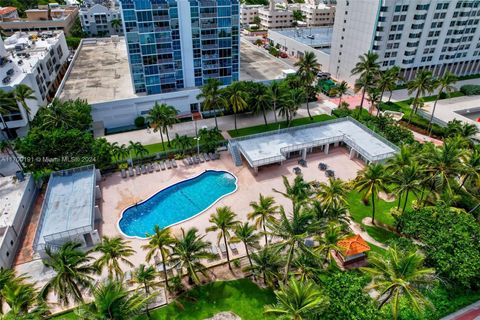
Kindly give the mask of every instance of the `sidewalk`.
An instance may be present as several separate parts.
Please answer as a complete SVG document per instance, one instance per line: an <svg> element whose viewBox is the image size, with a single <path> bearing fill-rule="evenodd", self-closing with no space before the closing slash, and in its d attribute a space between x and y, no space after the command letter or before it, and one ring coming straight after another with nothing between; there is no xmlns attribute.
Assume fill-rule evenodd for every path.
<svg viewBox="0 0 480 320"><path fill-rule="evenodd" d="M477 301L477 302L466 307L441 319L442 320L480 320L480 301Z"/></svg>
<svg viewBox="0 0 480 320"><path fill-rule="evenodd" d="M144 145L159 143L161 142L160 133L158 132L154 133L153 130L147 129L140 130L104 136L111 143L116 142L119 144L126 144L130 141L140 142ZM243 113L237 115L237 127L240 128L260 125L264 124L263 114L254 115L251 113ZM169 132L170 137L172 140L176 133L182 135L195 136L195 122L193 121L176 124ZM229 115L227 116L217 117L218 125L220 130L225 131L234 129L234 115ZM316 103L312 101L309 105L312 116L323 114L325 114L328 108L324 104L328 102L319 101ZM208 119L197 120L197 125L198 131L204 127L211 128L215 127L215 118L210 118ZM299 109L295 118L309 117L306 109L306 104ZM267 116L267 120L270 124L274 122L274 116L273 112L268 112ZM285 120L277 115L279 121Z"/></svg>

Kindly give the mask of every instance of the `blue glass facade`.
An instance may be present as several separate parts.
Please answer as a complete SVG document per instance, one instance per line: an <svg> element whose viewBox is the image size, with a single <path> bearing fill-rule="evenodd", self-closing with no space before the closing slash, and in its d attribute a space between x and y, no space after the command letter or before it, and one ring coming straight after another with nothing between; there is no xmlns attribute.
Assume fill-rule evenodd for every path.
<svg viewBox="0 0 480 320"><path fill-rule="evenodd" d="M239 79L239 5L238 0L229 1L221 0L190 1L186 0L120 0L121 4L127 46L134 88L136 93L155 94L169 92L192 86L202 86L208 78L218 78L224 85ZM183 8L188 8L189 12L185 12Z"/></svg>

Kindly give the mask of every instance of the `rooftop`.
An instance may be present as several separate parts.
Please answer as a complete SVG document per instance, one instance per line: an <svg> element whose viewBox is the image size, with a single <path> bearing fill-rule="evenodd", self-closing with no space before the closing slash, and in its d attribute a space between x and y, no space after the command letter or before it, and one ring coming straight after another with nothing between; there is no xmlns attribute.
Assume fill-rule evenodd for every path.
<svg viewBox="0 0 480 320"><path fill-rule="evenodd" d="M4 15L12 12L17 11L17 8L15 7L0 7L0 15Z"/></svg>
<svg viewBox="0 0 480 320"><path fill-rule="evenodd" d="M94 166L89 166L51 173L42 207L40 219L35 238L34 247L45 244L45 237L50 237L71 231L81 228L92 228L94 221L94 203L96 179Z"/></svg>
<svg viewBox="0 0 480 320"><path fill-rule="evenodd" d="M339 247L342 248L342 254L345 256L351 256L359 254L365 252L370 251L370 247L366 241L359 235L356 235L339 241L338 244Z"/></svg>
<svg viewBox="0 0 480 320"><path fill-rule="evenodd" d="M0 86L5 85L14 86L20 83L27 74L31 73L37 67L37 63L46 57L51 47L55 45L63 34L62 32L53 32L44 32L39 34L35 33L29 34L22 32L18 32L4 40L4 45L7 52L7 56L0 60L0 82L1 80Z"/></svg>
<svg viewBox="0 0 480 320"><path fill-rule="evenodd" d="M20 204L31 176L26 176L24 180L22 181L17 180L15 176L8 177L0 177L0 229L12 225L18 208Z"/></svg>
<svg viewBox="0 0 480 320"><path fill-rule="evenodd" d="M59 89L57 94L60 99L86 99L91 103L95 103L133 98L138 97L134 92L131 80L127 51L124 37L118 37L118 44L110 38L84 39L70 67L70 73L65 74L64 87ZM288 65L260 50L251 44L241 41L240 70L240 80L271 80L279 78L282 74L282 70L286 69Z"/></svg>
<svg viewBox="0 0 480 320"><path fill-rule="evenodd" d="M235 139L239 143L240 150L252 167L274 163L286 160L285 153L341 141L353 148L368 160L373 161L377 161L390 157L397 151L397 147L379 136L369 129L354 120L350 118L342 118L308 125L284 129L276 131Z"/></svg>
<svg viewBox="0 0 480 320"><path fill-rule="evenodd" d="M303 44L308 45L315 48L327 48L331 46L332 37L333 31L333 27L304 27L306 28L284 29L280 29L270 30L272 31L293 39Z"/></svg>

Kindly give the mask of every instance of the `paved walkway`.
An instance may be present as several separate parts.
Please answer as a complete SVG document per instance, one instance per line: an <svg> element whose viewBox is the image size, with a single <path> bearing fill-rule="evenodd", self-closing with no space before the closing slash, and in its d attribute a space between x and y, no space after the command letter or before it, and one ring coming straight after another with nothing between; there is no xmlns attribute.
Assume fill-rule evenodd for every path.
<svg viewBox="0 0 480 320"><path fill-rule="evenodd" d="M155 133L149 129L145 129L141 130L133 131L105 136L106 139L111 143L116 142L120 144L128 144L129 141L137 141L145 145L157 143L161 142L160 133ZM264 124L264 120L262 114L254 115L251 113L245 113L237 115L237 124L238 128L241 128ZM195 121L177 123L173 128L168 131L171 138L177 133L181 135L195 136ZM327 101L320 101L316 103L313 102L309 104L312 116L322 114L328 113L330 103ZM219 128L220 130L225 131L234 129L234 115L228 115L226 116L217 117ZM211 128L215 128L215 119L213 118L198 120L197 123L198 130L204 127ZM305 104L298 111L296 118L308 117L306 106ZM267 114L267 120L270 124L274 122L274 115L272 111ZM279 117L278 116L279 121L285 120Z"/></svg>
<svg viewBox="0 0 480 320"><path fill-rule="evenodd" d="M477 302L466 307L452 314L441 319L442 320L480 320L480 301L477 301Z"/></svg>
<svg viewBox="0 0 480 320"><path fill-rule="evenodd" d="M351 220L349 224L350 229L354 232L352 233L358 234L366 241L376 246L380 247L387 250L387 246L371 237L368 233L361 228L359 224ZM368 219L370 218L365 218Z"/></svg>

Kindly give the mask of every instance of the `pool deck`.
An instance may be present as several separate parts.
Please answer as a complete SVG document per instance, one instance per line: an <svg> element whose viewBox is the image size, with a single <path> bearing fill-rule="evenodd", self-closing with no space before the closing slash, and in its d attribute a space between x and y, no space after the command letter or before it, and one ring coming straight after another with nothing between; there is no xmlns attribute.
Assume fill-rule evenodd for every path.
<svg viewBox="0 0 480 320"><path fill-rule="evenodd" d="M172 227L172 232L175 236L180 234L180 228L188 229L194 227L198 229L200 234L205 234L205 230L210 224L208 220L218 207L225 206L230 206L237 215L239 221L247 221L247 215L251 210L249 203L253 200L257 201L260 193L267 196L273 196L279 205L284 205L288 212L291 203L280 195L272 191L272 187L283 191L282 174L293 180L294 176L292 168L297 166L297 159L290 160L281 165L273 165L263 168L255 177L246 162L242 167L235 167L229 153L222 151L220 160L187 167L179 162L179 168L123 179L118 172L105 177L101 184L103 199L101 210L103 214L103 221L99 226L100 234L106 236L122 236L117 227L117 222L125 208L148 197L159 190L196 175L208 169L223 170L231 172L238 178L238 190L234 193L223 198L203 213L188 220ZM319 162L323 162L333 169L338 177L345 180L353 179L364 166L363 162L359 160L350 160L347 150L343 148L334 148L328 155L317 153L308 156L308 168L301 168L306 180L328 181L324 173L317 168ZM136 265L144 262L146 252L140 248L146 244L147 240L127 238L136 252L130 260ZM207 233L205 239L215 244L217 237L216 233ZM238 246L239 255L244 254L242 246Z"/></svg>

